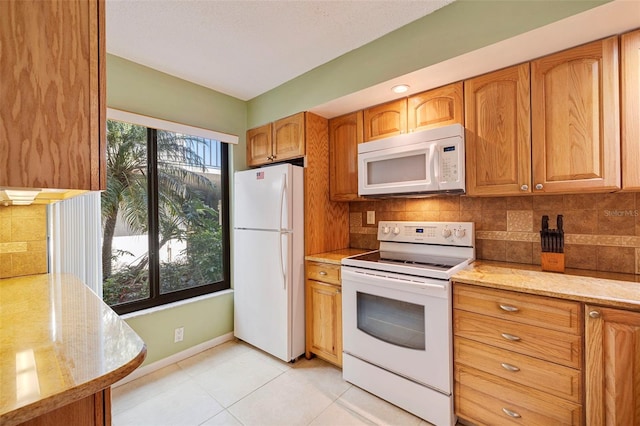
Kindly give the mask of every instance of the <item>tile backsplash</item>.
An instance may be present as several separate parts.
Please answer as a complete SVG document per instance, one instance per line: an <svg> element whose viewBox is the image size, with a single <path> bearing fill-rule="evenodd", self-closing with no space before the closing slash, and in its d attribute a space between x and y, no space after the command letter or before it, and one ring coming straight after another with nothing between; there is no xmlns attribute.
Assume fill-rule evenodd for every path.
<svg viewBox="0 0 640 426"><path fill-rule="evenodd" d="M556 228L556 216L561 213L564 217L566 267L603 271L640 274L640 194L630 193L549 195L475 198L464 196L451 196L417 199L396 199L350 203L350 246L356 248L375 249L379 247L376 237L377 221L383 220L412 221L474 221L476 229L476 257L480 259L529 264L540 264L540 239L541 217L548 214L550 228ZM376 225L366 225L366 212L373 210L376 215Z"/></svg>
<svg viewBox="0 0 640 426"><path fill-rule="evenodd" d="M47 232L46 205L31 205L29 206L12 206L6 207L0 206L0 278L4 278L44 273L48 272L47 255Z"/></svg>

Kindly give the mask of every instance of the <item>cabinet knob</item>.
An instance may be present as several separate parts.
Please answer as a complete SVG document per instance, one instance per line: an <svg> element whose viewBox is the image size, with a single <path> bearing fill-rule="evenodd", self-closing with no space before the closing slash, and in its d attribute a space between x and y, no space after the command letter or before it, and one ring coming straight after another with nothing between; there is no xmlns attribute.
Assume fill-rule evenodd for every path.
<svg viewBox="0 0 640 426"><path fill-rule="evenodd" d="M523 191L528 191L529 188L527 184L524 184L519 188Z"/></svg>
<svg viewBox="0 0 640 426"><path fill-rule="evenodd" d="M324 276L328 275L327 274L327 272L323 271L319 271L319 275Z"/></svg>
<svg viewBox="0 0 640 426"><path fill-rule="evenodd" d="M519 308L510 305L500 304L499 306L503 311L510 312L515 312L519 311Z"/></svg>
<svg viewBox="0 0 640 426"><path fill-rule="evenodd" d="M516 412L513 411L506 408L502 408L502 411L509 416L515 418L521 418L521 415Z"/></svg>
<svg viewBox="0 0 640 426"><path fill-rule="evenodd" d="M501 366L506 370L512 372L517 372L521 370L517 367L507 363L501 363Z"/></svg>
<svg viewBox="0 0 640 426"><path fill-rule="evenodd" d="M520 337L507 333L502 333L501 335L504 339L512 341L520 341L521 339Z"/></svg>
<svg viewBox="0 0 640 426"><path fill-rule="evenodd" d="M593 310L595 311L589 311L589 316L596 319L601 317L601 313L598 311Z"/></svg>
<svg viewBox="0 0 640 426"><path fill-rule="evenodd" d="M538 190L542 190L543 188L543 184L538 183L538 184L535 185L535 189Z"/></svg>

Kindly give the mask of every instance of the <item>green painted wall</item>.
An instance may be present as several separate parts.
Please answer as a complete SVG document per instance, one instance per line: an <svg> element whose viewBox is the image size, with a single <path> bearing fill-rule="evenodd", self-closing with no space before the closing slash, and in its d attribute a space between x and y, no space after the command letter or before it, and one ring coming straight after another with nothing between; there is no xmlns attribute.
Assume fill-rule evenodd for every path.
<svg viewBox="0 0 640 426"><path fill-rule="evenodd" d="M239 136L240 142L233 148L231 161L235 169L241 170L246 168L245 154L246 150L245 140L246 130L246 102L187 81L169 75L113 55L107 55L107 106L113 108L158 118L182 123Z"/></svg>
<svg viewBox="0 0 640 426"><path fill-rule="evenodd" d="M479 0L459 0L378 39L314 69L248 102L248 128L252 128L301 111L307 110L321 104L397 77L481 48L608 2L609 0L588 1L532 0L489 1Z"/></svg>
<svg viewBox="0 0 640 426"><path fill-rule="evenodd" d="M235 170L245 169L246 102L237 99L115 56L107 55L107 106L113 108L240 136L240 143L230 150L230 162ZM233 295L229 294L202 299L127 319L127 323L140 335L147 345L148 352L144 365L154 362L199 344L233 331ZM174 329L184 326L184 341L174 344Z"/></svg>
<svg viewBox="0 0 640 426"><path fill-rule="evenodd" d="M233 331L233 293L229 293L185 303L180 305L125 319L127 323L140 335L147 345L147 357L143 365L149 364ZM174 330L179 327L184 327L184 338L182 342L174 343Z"/></svg>

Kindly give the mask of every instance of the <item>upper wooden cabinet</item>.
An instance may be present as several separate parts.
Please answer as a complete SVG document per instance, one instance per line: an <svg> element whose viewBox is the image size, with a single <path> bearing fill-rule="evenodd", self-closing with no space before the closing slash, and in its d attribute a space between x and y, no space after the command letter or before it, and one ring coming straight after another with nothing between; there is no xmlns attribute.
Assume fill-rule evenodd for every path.
<svg viewBox="0 0 640 426"><path fill-rule="evenodd" d="M363 143L363 114L361 110L353 113L334 118L329 121L329 150L330 158L329 162L330 168L330 197L332 201L350 201L358 199L358 184L357 151L358 144Z"/></svg>
<svg viewBox="0 0 640 426"><path fill-rule="evenodd" d="M621 35L621 117L622 169L622 185L624 190L640 190L640 134L640 30Z"/></svg>
<svg viewBox="0 0 640 426"><path fill-rule="evenodd" d="M247 166L258 166L274 162L278 162L305 156L305 112L301 112L296 114L256 128L247 131Z"/></svg>
<svg viewBox="0 0 640 426"><path fill-rule="evenodd" d="M272 124L270 123L247 131L246 145L247 166L255 166L267 163L271 160L272 154Z"/></svg>
<svg viewBox="0 0 640 426"><path fill-rule="evenodd" d="M291 116L278 120L273 123L273 161L281 161L289 159L301 157L305 155L305 113L301 112Z"/></svg>
<svg viewBox="0 0 640 426"><path fill-rule="evenodd" d="M613 425L640 425L640 312L634 312L586 305L585 309L586 353L585 365L586 409L586 421L588 425L596 426Z"/></svg>
<svg viewBox="0 0 640 426"><path fill-rule="evenodd" d="M458 123L464 125L463 102L463 83L459 82L410 96L407 101L407 124L409 132L421 130Z"/></svg>
<svg viewBox="0 0 640 426"><path fill-rule="evenodd" d="M533 192L560 193L612 190L620 189L620 139L619 104L618 38L612 37L544 57L531 62L533 175Z"/></svg>
<svg viewBox="0 0 640 426"><path fill-rule="evenodd" d="M105 119L106 115L105 64L105 17L103 0L52 0L39 2L13 1L0 1L0 86L3 90L0 105L0 187L62 188L67 189L96 190L105 189Z"/></svg>
<svg viewBox="0 0 640 426"><path fill-rule="evenodd" d="M530 193L531 177L530 92L530 71L527 63L483 75L464 82L466 133L467 191L468 195L507 195L525 193Z"/></svg>
<svg viewBox="0 0 640 426"><path fill-rule="evenodd" d="M364 140L365 142L406 133L407 129L407 99L403 98L365 109L363 113L364 133Z"/></svg>

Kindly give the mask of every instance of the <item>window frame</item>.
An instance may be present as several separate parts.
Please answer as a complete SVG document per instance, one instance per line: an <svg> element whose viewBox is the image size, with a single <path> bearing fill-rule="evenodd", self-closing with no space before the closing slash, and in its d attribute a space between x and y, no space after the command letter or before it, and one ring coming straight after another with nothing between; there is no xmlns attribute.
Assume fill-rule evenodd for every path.
<svg viewBox="0 0 640 426"><path fill-rule="evenodd" d="M176 302L224 290L230 289L230 205L229 186L230 182L229 169L229 144L220 140L220 153L221 167L220 172L222 205L220 213L222 217L223 275L223 280L218 282L200 285L163 294L160 290L159 232L158 207L157 138L158 129L145 124L131 123L147 128L147 179L149 227L148 238L149 274L149 297L110 306L118 315L127 314ZM108 117L109 120L128 121L117 118Z"/></svg>

